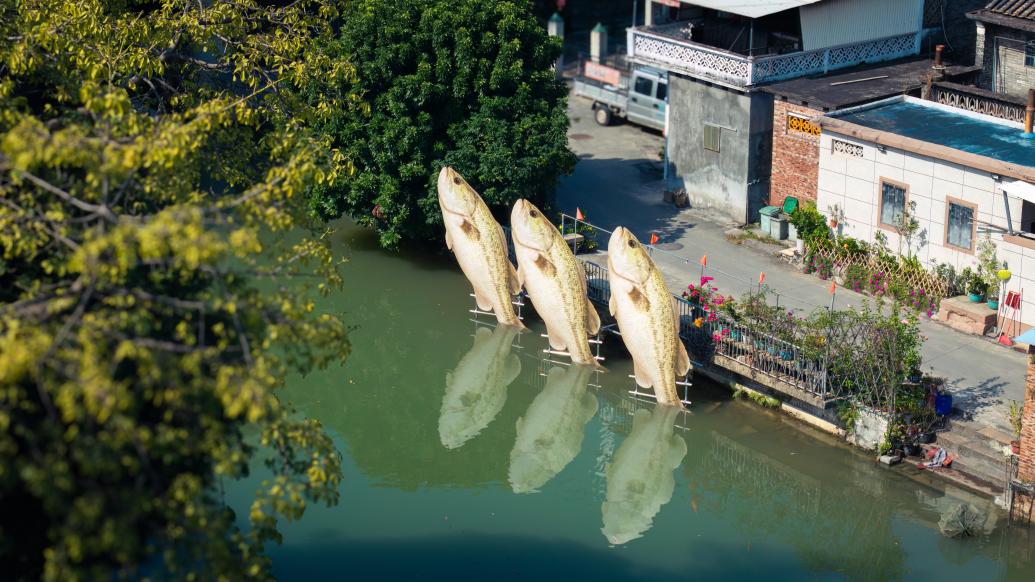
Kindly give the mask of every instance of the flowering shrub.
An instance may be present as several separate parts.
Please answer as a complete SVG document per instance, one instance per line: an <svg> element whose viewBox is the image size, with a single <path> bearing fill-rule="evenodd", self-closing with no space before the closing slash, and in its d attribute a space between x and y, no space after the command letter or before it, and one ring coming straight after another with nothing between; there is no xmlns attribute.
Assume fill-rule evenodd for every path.
<svg viewBox="0 0 1035 582"><path fill-rule="evenodd" d="M710 284L715 278L708 276L702 276L698 285L689 284L686 291L682 293L683 298L700 307L706 312L702 322L714 323L718 318L716 313L720 310L735 317L734 304L734 299L732 295L723 295L718 293L718 288ZM702 327L697 322L702 318L697 318L694 322L695 327Z"/></svg>
<svg viewBox="0 0 1035 582"><path fill-rule="evenodd" d="M834 264L833 260L813 252L806 256L803 272L807 274L815 273L820 279L825 280L833 276Z"/></svg>
<svg viewBox="0 0 1035 582"><path fill-rule="evenodd" d="M908 291L908 296L903 301L904 305L913 309L919 313L926 313L927 317L932 317L933 313L938 310L938 301L933 297L929 295L922 289Z"/></svg>
<svg viewBox="0 0 1035 582"><path fill-rule="evenodd" d="M869 282L869 274L863 265L850 265L844 269L843 276L843 286L852 290L860 293L864 292Z"/></svg>
<svg viewBox="0 0 1035 582"><path fill-rule="evenodd" d="M871 294L877 297L884 297L888 292L888 285L886 273L880 269L870 274L867 288Z"/></svg>

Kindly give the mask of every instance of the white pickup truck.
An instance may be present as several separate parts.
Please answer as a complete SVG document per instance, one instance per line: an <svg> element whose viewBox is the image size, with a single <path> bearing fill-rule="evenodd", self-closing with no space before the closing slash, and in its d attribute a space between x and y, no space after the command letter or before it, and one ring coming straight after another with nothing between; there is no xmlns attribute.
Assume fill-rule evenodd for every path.
<svg viewBox="0 0 1035 582"><path fill-rule="evenodd" d="M614 117L624 118L633 123L657 129L664 129L667 94L667 74L662 71L645 67L638 67L632 70L631 75L618 69L590 62L586 62L584 75L576 78L574 90L575 94L593 101L594 117L598 124L605 126L609 125Z"/></svg>

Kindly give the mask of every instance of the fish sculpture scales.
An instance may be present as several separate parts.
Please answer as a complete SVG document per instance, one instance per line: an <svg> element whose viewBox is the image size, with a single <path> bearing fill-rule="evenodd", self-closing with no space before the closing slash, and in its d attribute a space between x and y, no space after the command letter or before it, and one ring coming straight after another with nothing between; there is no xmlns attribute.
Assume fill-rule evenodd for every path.
<svg viewBox="0 0 1035 582"><path fill-rule="evenodd" d="M617 320L622 339L633 359L635 381L641 388L653 388L658 403L682 406L676 387L676 377L684 377L690 369L690 360L679 335L679 312L660 272L642 245L628 229L619 226L610 238L608 246L608 268L611 293L609 311Z"/></svg>
<svg viewBox="0 0 1035 582"><path fill-rule="evenodd" d="M493 311L499 323L525 329L513 308L513 296L520 292L521 286L515 269L508 259L508 248L505 234L478 193L456 172L451 167L443 167L439 175L437 185L439 202L446 231L446 245L454 254L464 274L473 287L476 302L480 311Z"/></svg>
<svg viewBox="0 0 1035 582"><path fill-rule="evenodd" d="M520 330L515 326L500 325L490 332L488 328L479 327L475 335L473 346L446 377L446 388L440 412L438 428L441 443L448 449L458 448L478 434L491 423L505 404L508 386L519 376L521 366L517 355L512 352L512 342Z"/></svg>
<svg viewBox="0 0 1035 582"><path fill-rule="evenodd" d="M532 492L543 486L564 469L579 453L585 432L585 425L596 414L598 406L596 397L586 391L592 369L586 366L553 366L548 373L545 387L535 398L524 415L516 423L517 434L514 446L510 454L509 479L512 490L516 493Z"/></svg>
<svg viewBox="0 0 1035 582"><path fill-rule="evenodd" d="M635 411L632 431L618 448L611 463L606 470L606 486L605 501L602 505L603 532L611 544L620 545L640 537L652 527L654 518L663 506L671 500L675 483L672 471L679 466L687 452L686 441L673 433L675 420L681 409L658 405L652 412L642 409Z"/></svg>
<svg viewBox="0 0 1035 582"><path fill-rule="evenodd" d="M573 362L590 366L597 370L604 370L591 352L588 337L598 333L600 326L599 316L587 296L586 273L554 225L530 202L521 198L514 205L511 216L511 229L517 257L519 276L537 312L545 323L550 347L558 351L567 350Z"/></svg>

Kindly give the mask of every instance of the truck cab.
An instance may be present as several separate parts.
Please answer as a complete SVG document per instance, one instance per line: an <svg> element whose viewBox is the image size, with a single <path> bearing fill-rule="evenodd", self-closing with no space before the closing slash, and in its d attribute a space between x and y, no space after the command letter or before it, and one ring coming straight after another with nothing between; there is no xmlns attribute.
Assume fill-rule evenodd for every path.
<svg viewBox="0 0 1035 582"><path fill-rule="evenodd" d="M663 72L655 69L645 68L636 68L633 72L629 90L626 117L631 122L658 129L664 129L665 121L665 112L667 97L667 75Z"/></svg>

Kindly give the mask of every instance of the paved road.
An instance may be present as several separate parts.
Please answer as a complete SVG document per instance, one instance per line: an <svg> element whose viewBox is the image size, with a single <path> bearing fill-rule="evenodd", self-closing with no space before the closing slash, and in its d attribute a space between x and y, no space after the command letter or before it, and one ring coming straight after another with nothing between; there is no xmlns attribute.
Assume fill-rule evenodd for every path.
<svg viewBox="0 0 1035 582"><path fill-rule="evenodd" d="M780 293L780 304L803 311L830 304L829 284L778 261L771 253L729 243L723 234L730 226L723 218L691 209L680 210L662 201L663 182L660 155L664 141L660 134L628 124L603 128L593 121L588 101L572 96L569 107L570 118L569 143L580 159L573 176L563 179L558 190L558 209L573 215L579 206L588 221L610 230L619 224L630 228L644 241L652 231L659 233L659 246L679 255L654 254L674 291L680 290L700 275L699 257L708 254L708 273L723 293L741 294L756 284L760 272L766 272L766 283ZM923 347L924 372L933 367L935 374L946 378L958 406L973 413L977 422L1007 428L1006 400L1023 401L1025 355L997 345L985 339L957 332L934 321L923 321L920 329L928 338ZM840 288L835 301L838 308L861 303L865 297ZM606 247L606 234L599 241Z"/></svg>

